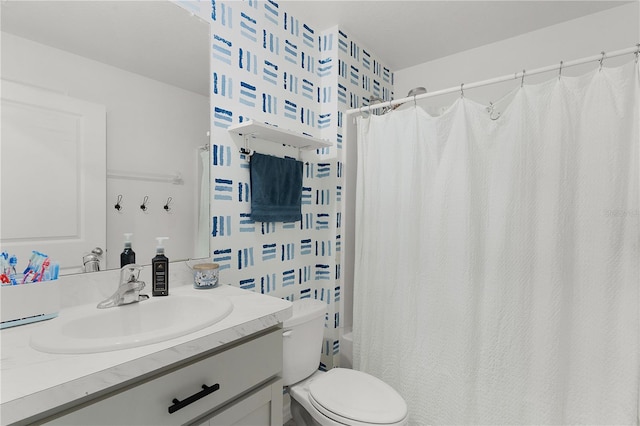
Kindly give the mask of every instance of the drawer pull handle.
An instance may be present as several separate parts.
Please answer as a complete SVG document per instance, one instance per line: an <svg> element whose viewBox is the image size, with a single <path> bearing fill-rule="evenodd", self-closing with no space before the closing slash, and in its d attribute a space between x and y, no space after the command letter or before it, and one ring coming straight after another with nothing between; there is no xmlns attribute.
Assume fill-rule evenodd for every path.
<svg viewBox="0 0 640 426"><path fill-rule="evenodd" d="M168 407L169 415L202 398L216 391L220 388L220 385L217 383L211 386L202 385L202 390L191 396L181 401L176 398L172 399L173 405Z"/></svg>

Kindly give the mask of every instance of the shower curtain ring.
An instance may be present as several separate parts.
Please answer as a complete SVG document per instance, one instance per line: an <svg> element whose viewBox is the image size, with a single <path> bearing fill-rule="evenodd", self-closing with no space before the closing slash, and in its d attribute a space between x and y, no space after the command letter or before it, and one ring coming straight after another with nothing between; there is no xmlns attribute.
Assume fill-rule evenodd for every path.
<svg viewBox="0 0 640 426"><path fill-rule="evenodd" d="M635 53L635 62L638 63L638 61L640 53L640 43L638 43L637 45L636 43L637 49Z"/></svg>
<svg viewBox="0 0 640 426"><path fill-rule="evenodd" d="M602 55L600 60L599 61L600 65L599 66L599 71L601 71L603 66L603 61L605 57L605 51L602 51L601 54Z"/></svg>
<svg viewBox="0 0 640 426"><path fill-rule="evenodd" d="M561 60L559 70L559 74L558 78L560 81L562 70L563 64L563 60L562 62Z"/></svg>
<svg viewBox="0 0 640 426"><path fill-rule="evenodd" d="M524 84L524 80L526 72L527 71L523 69L522 73L521 84L521 88L522 88Z"/></svg>
<svg viewBox="0 0 640 426"><path fill-rule="evenodd" d="M494 115L493 115L495 111L495 105L490 101L489 105L486 109L489 114L489 116L492 121L496 121L500 116L501 113L499 112L496 113L495 118Z"/></svg>
<svg viewBox="0 0 640 426"><path fill-rule="evenodd" d="M461 98L465 97L464 96L464 92L463 88L464 84L463 82L461 85L460 91L461 93Z"/></svg>

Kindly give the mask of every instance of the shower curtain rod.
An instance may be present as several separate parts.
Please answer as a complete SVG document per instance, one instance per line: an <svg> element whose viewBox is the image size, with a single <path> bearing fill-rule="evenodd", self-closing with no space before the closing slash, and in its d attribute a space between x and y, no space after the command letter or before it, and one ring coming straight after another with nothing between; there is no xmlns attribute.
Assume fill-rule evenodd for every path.
<svg viewBox="0 0 640 426"><path fill-rule="evenodd" d="M414 101L456 92L462 92L466 89L470 89L521 78L523 79L528 76L561 69L596 61L602 62L606 59L621 56L635 52L637 58L640 48L640 43L636 46L607 53L602 51L601 54L588 57L558 64L535 69L531 71L524 70L511 75L511 74L496 78L490 79L468 84L463 83L459 86L428 93L403 98L347 110L345 114L350 115L356 113L360 113L396 105L402 104L409 101Z"/></svg>

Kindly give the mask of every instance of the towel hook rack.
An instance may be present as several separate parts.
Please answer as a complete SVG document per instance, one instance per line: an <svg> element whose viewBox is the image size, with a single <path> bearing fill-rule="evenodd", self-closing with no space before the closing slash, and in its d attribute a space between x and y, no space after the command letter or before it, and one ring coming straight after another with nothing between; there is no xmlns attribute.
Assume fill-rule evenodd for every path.
<svg viewBox="0 0 640 426"><path fill-rule="evenodd" d="M169 213L171 212L171 207L170 205L172 201L172 197L168 197L167 201L163 207L166 212Z"/></svg>
<svg viewBox="0 0 640 426"><path fill-rule="evenodd" d="M149 196L145 196L141 205L140 204L140 208L143 212L147 212L148 209L147 205L149 198Z"/></svg>

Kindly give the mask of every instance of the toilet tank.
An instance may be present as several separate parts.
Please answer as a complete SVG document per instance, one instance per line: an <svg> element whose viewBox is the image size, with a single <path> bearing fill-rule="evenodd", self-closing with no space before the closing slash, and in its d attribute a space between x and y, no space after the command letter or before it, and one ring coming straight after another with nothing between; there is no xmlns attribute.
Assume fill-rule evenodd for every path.
<svg viewBox="0 0 640 426"><path fill-rule="evenodd" d="M327 304L321 301L313 299L303 299L292 302L293 315L283 323L283 381L285 386L296 383L313 374L319 367L323 338L323 334Z"/></svg>

